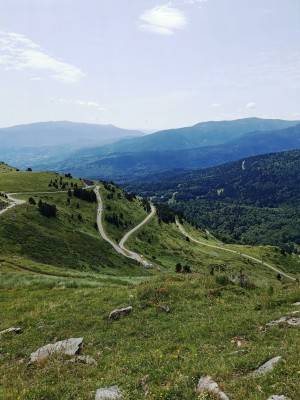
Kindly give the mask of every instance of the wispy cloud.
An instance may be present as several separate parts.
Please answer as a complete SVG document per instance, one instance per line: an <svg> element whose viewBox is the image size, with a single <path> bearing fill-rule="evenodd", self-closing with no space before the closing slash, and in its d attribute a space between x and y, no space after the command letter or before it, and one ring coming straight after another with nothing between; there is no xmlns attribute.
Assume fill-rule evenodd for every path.
<svg viewBox="0 0 300 400"><path fill-rule="evenodd" d="M256 103L254 102L249 102L246 106L247 109L255 109L256 107Z"/></svg>
<svg viewBox="0 0 300 400"><path fill-rule="evenodd" d="M185 4L194 5L200 5L201 3L205 3L208 1L206 0L183 0L184 5Z"/></svg>
<svg viewBox="0 0 300 400"><path fill-rule="evenodd" d="M98 103L93 101L85 101L77 99L66 99L60 98L58 99L53 99L53 102L58 102L62 104L68 104L86 107L97 109L99 111L103 111L101 112L107 111L107 109L103 107Z"/></svg>
<svg viewBox="0 0 300 400"><path fill-rule="evenodd" d="M187 20L183 12L176 8L171 6L169 3L165 5L160 5L153 8L145 11L140 17L140 28L144 29L153 33L164 35L170 35L174 34L176 30L185 27L187 23Z"/></svg>
<svg viewBox="0 0 300 400"><path fill-rule="evenodd" d="M11 70L21 71L26 70L40 73L45 72L49 73L52 78L58 81L66 83L74 83L79 81L84 75L82 71L77 67L63 61L46 53L40 46L24 36L20 34L11 32L0 31L0 68Z"/></svg>
<svg viewBox="0 0 300 400"><path fill-rule="evenodd" d="M215 102L216 103L212 103L211 106L213 108L217 108L221 107L222 104L221 103Z"/></svg>

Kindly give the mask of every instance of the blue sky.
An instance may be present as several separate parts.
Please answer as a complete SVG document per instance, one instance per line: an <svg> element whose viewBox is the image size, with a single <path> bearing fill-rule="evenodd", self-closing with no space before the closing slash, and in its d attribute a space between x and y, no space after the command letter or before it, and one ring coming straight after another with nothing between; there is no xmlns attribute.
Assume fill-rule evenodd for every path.
<svg viewBox="0 0 300 400"><path fill-rule="evenodd" d="M168 128L192 125L201 121L231 119L255 116L266 118L300 119L300 0L176 0L169 1L137 0L0 0L0 127L40 121L59 120L117 125L124 128L133 128L153 131Z"/></svg>

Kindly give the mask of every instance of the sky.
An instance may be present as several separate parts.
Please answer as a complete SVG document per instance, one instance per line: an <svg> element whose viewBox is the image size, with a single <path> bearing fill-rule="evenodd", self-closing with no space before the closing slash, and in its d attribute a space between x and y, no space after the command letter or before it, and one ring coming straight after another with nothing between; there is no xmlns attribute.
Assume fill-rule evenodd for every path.
<svg viewBox="0 0 300 400"><path fill-rule="evenodd" d="M0 0L0 127L43 121L63 120L102 124L112 124L123 128L150 131L187 126L210 120L227 120L250 117L293 119L300 119L300 0L66 0Z"/></svg>

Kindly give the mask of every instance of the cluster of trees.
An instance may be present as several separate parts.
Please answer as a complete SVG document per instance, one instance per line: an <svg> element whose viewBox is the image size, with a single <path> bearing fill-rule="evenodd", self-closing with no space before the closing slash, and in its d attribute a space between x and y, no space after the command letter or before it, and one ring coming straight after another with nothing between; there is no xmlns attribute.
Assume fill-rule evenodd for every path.
<svg viewBox="0 0 300 400"><path fill-rule="evenodd" d="M149 214L151 210L151 207L149 201L143 198L142 201L142 205L145 211L147 211Z"/></svg>
<svg viewBox="0 0 300 400"><path fill-rule="evenodd" d="M76 197L82 200L89 202L97 202L97 198L95 192L93 191L88 190L79 188L75 187L77 188L74 188L73 193L74 197Z"/></svg>
<svg viewBox="0 0 300 400"><path fill-rule="evenodd" d="M175 215L174 211L171 210L170 207L164 204L157 204L156 206L157 214L159 222L172 223L176 222L175 221Z"/></svg>
<svg viewBox="0 0 300 400"><path fill-rule="evenodd" d="M124 195L126 199L127 200L131 202L135 200L136 199L136 195L133 193L129 193L125 191L124 190Z"/></svg>
<svg viewBox="0 0 300 400"><path fill-rule="evenodd" d="M181 263L177 263L175 267L175 268L176 273L182 273L187 274L192 272L190 266L186 265L183 266Z"/></svg>
<svg viewBox="0 0 300 400"><path fill-rule="evenodd" d="M69 182L64 181L62 176L60 176L58 180L58 178L56 178L53 180L51 179L48 185L48 187L52 187L52 186L58 189L64 190L68 185L69 187ZM78 186L77 183L70 182L70 186L72 187L76 187ZM71 174L65 174L65 177L70 178L72 178Z"/></svg>
<svg viewBox="0 0 300 400"><path fill-rule="evenodd" d="M48 218L55 217L56 217L57 213L56 205L51 205L45 202L43 202L40 200L38 204L38 208L42 215Z"/></svg>
<svg viewBox="0 0 300 400"><path fill-rule="evenodd" d="M121 226L121 227L126 226L127 226L127 221L124 222L124 218L123 213L121 213L118 215L115 213L111 214L113 215L105 215L105 217L104 217L107 222L114 225L118 227Z"/></svg>

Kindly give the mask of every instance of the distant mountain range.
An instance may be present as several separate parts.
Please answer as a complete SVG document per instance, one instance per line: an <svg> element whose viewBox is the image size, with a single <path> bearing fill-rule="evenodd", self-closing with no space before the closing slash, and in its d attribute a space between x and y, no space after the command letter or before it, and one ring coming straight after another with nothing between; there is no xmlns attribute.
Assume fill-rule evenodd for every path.
<svg viewBox="0 0 300 400"><path fill-rule="evenodd" d="M111 126L65 123L49 123L28 125L0 130L0 141L5 136L6 144L0 149L0 159L22 168L30 166L39 169L49 169L61 172L70 172L75 176L83 176L93 179L113 180L119 182L149 180L155 180L157 174L176 169L187 169L204 168L254 155L300 148L300 125L298 121L271 120L255 118L248 118L232 121L208 122L200 123L191 127L161 131L146 136L137 131L127 131ZM22 150L7 145L9 135L11 144L22 143ZM136 136L128 139L117 140L117 136L121 137ZM107 144L96 145L99 138ZM28 143L25 139L28 134ZM24 147L27 142L29 147ZM66 139L70 140L67 145Z"/></svg>
<svg viewBox="0 0 300 400"><path fill-rule="evenodd" d="M57 122L44 122L22 125L0 129L0 159L8 163L14 164L20 168L24 168L30 164L34 166L42 163L45 169L49 163L57 162L65 158L73 151L80 148L99 146L110 143L114 141L126 138L131 138L144 135L144 133L134 130L128 130L116 127L112 125L87 124L83 123L76 123L65 121Z"/></svg>

